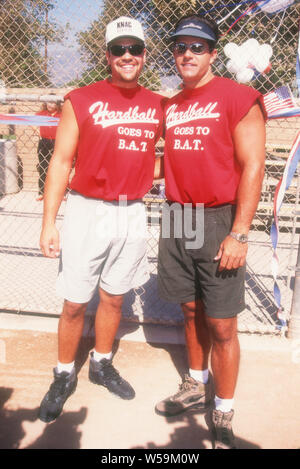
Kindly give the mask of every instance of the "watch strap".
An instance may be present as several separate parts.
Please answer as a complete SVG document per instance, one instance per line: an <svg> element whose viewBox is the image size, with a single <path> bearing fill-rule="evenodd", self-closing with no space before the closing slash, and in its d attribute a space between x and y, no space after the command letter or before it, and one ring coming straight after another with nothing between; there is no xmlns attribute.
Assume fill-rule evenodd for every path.
<svg viewBox="0 0 300 469"><path fill-rule="evenodd" d="M247 243L248 241L248 235L242 233L230 232L229 235L236 240L242 243Z"/></svg>

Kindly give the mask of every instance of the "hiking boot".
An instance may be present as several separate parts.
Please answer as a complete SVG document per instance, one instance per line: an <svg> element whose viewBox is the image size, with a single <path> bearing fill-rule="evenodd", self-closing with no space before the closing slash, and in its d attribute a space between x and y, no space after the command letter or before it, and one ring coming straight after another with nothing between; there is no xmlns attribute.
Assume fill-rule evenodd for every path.
<svg viewBox="0 0 300 469"><path fill-rule="evenodd" d="M234 411L232 410L229 412L223 412L219 410L213 409L212 414L212 425L213 447L215 449L237 449L234 435L232 429L232 422Z"/></svg>
<svg viewBox="0 0 300 469"><path fill-rule="evenodd" d="M179 391L175 394L158 403L155 408L158 413L165 416L174 416L192 408L204 408L208 406L213 396L212 385L212 378L210 375L207 384L204 384L193 379L193 378L186 374L184 377L183 381L179 388Z"/></svg>
<svg viewBox="0 0 300 469"><path fill-rule="evenodd" d="M89 379L92 383L104 386L112 393L123 399L129 400L135 398L135 392L129 383L122 378L119 373L112 364L112 360L105 359L105 358L98 362L93 357L93 353L91 353L89 369Z"/></svg>
<svg viewBox="0 0 300 469"><path fill-rule="evenodd" d="M71 373L65 372L58 373L57 368L53 368L54 377L54 381L50 386L49 390L46 394L41 403L38 416L40 420L48 423L56 419L60 414L62 412L63 406L68 397L75 391L77 384L77 377L76 372L74 367Z"/></svg>

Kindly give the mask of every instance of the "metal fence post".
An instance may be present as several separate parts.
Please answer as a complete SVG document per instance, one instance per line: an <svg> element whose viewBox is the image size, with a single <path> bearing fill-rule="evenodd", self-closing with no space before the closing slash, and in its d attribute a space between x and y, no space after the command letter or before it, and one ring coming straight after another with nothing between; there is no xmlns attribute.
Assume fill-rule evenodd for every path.
<svg viewBox="0 0 300 469"><path fill-rule="evenodd" d="M297 259L297 264L295 270L295 279L293 295L292 303L291 308L291 318L289 322L288 333L288 338L295 339L300 339L300 236L299 238L298 252ZM296 215L300 215L300 212L297 212Z"/></svg>

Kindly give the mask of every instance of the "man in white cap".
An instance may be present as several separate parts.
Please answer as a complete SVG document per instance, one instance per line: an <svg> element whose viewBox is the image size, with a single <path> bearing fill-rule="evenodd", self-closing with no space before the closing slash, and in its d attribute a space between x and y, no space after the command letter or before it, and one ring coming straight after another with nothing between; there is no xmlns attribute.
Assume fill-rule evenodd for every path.
<svg viewBox="0 0 300 469"><path fill-rule="evenodd" d="M122 378L112 363L112 348L121 317L123 295L131 289L144 284L149 278L146 255L146 216L142 198L152 185L155 160L155 143L161 135L162 121L162 97L138 85L138 79L145 63L145 41L142 26L138 21L128 17L121 17L108 24L106 31L106 58L111 71L110 78L70 92L66 95L56 141L46 180L43 223L40 241L41 250L46 257L56 257L60 250L59 234L55 225L56 215L68 184L73 161L75 158L75 173L70 183L71 190L67 201L62 234L60 268L57 284L58 294L65 299L58 331L58 362L54 372L54 380L40 405L39 418L49 423L58 417L67 398L76 390L77 378L74 362L83 328L85 309L98 288L100 300L95 319L95 347L90 356L89 379L94 383L102 386L123 399L132 399L136 395L130 384Z"/></svg>

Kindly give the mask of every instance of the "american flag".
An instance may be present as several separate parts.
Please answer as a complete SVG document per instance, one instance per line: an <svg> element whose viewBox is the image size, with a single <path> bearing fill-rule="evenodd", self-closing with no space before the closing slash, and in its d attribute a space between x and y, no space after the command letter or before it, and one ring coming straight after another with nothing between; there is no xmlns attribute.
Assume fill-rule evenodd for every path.
<svg viewBox="0 0 300 469"><path fill-rule="evenodd" d="M289 110L293 109L297 107L294 101L293 96L288 86L281 86L275 90L264 95L264 103L266 111L268 116L275 114L284 110Z"/></svg>

